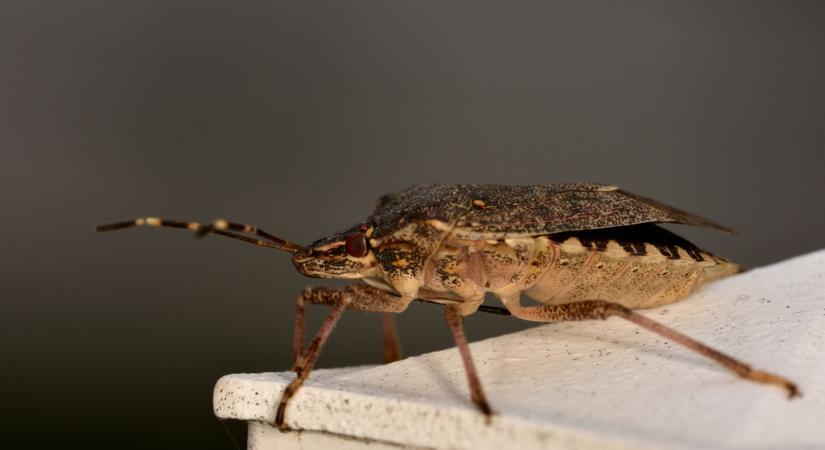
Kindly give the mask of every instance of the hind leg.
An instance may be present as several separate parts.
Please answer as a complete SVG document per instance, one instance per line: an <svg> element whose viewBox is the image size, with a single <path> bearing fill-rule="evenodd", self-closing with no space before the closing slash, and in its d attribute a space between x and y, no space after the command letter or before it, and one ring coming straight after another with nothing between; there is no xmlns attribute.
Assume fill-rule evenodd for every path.
<svg viewBox="0 0 825 450"><path fill-rule="evenodd" d="M613 316L617 316L634 323L655 333L669 340L673 341L714 361L742 378L760 383L773 384L784 388L790 398L801 395L796 385L788 379L771 373L756 369L736 359L691 338L677 331L617 303L598 300L579 301L566 304L528 307L521 306L519 298L501 299L509 311L515 316L525 320L541 322L556 322L600 319L603 320Z"/></svg>

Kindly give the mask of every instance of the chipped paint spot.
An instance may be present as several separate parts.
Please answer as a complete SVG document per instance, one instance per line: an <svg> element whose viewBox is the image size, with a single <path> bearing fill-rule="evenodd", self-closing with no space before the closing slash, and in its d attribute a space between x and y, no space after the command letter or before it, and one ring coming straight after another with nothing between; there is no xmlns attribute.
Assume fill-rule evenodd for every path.
<svg viewBox="0 0 825 450"><path fill-rule="evenodd" d="M152 226L161 226L161 219L156 217L148 217L144 220L146 224Z"/></svg>

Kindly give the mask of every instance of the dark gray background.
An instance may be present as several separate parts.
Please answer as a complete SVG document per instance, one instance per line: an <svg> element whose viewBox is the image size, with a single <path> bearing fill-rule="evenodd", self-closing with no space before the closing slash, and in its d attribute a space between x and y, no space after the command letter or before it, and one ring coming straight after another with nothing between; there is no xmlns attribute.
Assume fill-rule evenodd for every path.
<svg viewBox="0 0 825 450"><path fill-rule="evenodd" d="M825 9L821 2L535 2L463 3L397 1L291 2L5 2L0 3L0 194L3 221L1 270L2 422L4 444L11 447L160 448L232 448L230 439L210 413L211 386L222 373L285 370L290 362L293 303L298 290L313 282L295 273L288 256L217 237L199 241L180 231L140 229L104 235L91 232L94 224L146 215L206 221L222 217L252 224L304 244L365 217L378 195L421 182L538 183L587 180L614 184L706 216L741 230L737 238L679 227L702 247L754 267L822 248L825 126ZM380 361L379 317L353 313L346 315L321 359L322 367ZM451 345L439 308L416 304L398 321L405 352L415 354ZM466 322L472 340L526 326L508 318L477 315Z"/></svg>

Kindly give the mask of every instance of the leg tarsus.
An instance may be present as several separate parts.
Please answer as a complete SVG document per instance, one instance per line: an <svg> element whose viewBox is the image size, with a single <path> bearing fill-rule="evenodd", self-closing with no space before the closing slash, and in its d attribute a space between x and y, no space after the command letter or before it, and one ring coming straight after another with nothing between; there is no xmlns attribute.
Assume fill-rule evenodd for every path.
<svg viewBox="0 0 825 450"><path fill-rule="evenodd" d="M274 426L282 431L286 431L290 429L285 422L285 411L289 400L298 390L303 385L304 378L299 375L299 376L292 380L289 385L285 388L278 406L275 419Z"/></svg>
<svg viewBox="0 0 825 450"><path fill-rule="evenodd" d="M797 397L802 397L802 394L797 385L789 380L774 374L760 370L751 368L749 373L745 375L740 375L740 377L756 382L767 384L773 384L781 387L785 389L789 400Z"/></svg>

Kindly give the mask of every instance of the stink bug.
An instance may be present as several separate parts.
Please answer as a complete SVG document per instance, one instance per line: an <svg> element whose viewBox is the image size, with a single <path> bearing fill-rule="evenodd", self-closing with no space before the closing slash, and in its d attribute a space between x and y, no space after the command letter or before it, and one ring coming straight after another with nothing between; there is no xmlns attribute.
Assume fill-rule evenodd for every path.
<svg viewBox="0 0 825 450"><path fill-rule="evenodd" d="M297 377L283 390L274 425L285 429L285 407L309 375L326 340L345 308L390 314L403 312L414 299L444 305L446 319L463 360L473 401L488 418L493 412L485 396L463 333L463 317L478 311L509 314L528 321L555 322L621 317L699 353L747 380L781 386L791 398L800 395L796 385L786 378L754 368L644 316L633 309L648 308L681 300L701 284L739 272L738 265L702 250L656 223L681 223L732 233L730 228L612 186L585 183L524 186L422 184L381 198L373 212L362 222L305 246L292 243L251 226L221 220L208 224L146 218L100 226L98 232L143 225L189 229L201 235L212 233L291 253L293 262L300 273L313 278L337 278L362 280L345 288L315 287L305 289L297 300L293 368ZM306 351L303 347L304 304L329 305L333 308ZM385 359L397 359L393 323L385 319ZM502 302L505 308L482 306L485 294L490 292ZM520 299L522 292L542 305L522 306Z"/></svg>

